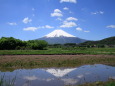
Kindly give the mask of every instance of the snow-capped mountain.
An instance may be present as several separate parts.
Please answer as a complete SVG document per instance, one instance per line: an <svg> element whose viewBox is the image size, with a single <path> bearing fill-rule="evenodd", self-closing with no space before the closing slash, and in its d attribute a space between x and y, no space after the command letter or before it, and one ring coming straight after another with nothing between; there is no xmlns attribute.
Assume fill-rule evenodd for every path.
<svg viewBox="0 0 115 86"><path fill-rule="evenodd" d="M59 30L55 30L44 37L76 37L60 29Z"/></svg>
<svg viewBox="0 0 115 86"><path fill-rule="evenodd" d="M39 40L44 40L48 42L50 44L59 44L72 43L82 43L86 41L87 41L87 40L76 37L60 29L56 30L55 30L41 38L36 39Z"/></svg>

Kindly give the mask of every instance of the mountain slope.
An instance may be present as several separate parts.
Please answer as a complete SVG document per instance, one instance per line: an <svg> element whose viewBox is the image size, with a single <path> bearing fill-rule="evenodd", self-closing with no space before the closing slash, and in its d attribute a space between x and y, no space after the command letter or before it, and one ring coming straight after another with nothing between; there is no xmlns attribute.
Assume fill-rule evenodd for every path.
<svg viewBox="0 0 115 86"><path fill-rule="evenodd" d="M75 37L48 37L50 38L42 37L44 38L40 38L36 40L44 40L48 42L50 44L59 44L72 43L82 43L86 41L86 40Z"/></svg>
<svg viewBox="0 0 115 86"><path fill-rule="evenodd" d="M83 45L101 45L99 44L106 45L115 45L115 36L107 38L97 41L88 41L80 44Z"/></svg>
<svg viewBox="0 0 115 86"><path fill-rule="evenodd" d="M36 40L44 40L48 42L50 44L59 44L72 43L82 43L86 41L85 39L82 39L74 36L64 31L59 29L60 30L55 30L47 35L46 35L43 37Z"/></svg>

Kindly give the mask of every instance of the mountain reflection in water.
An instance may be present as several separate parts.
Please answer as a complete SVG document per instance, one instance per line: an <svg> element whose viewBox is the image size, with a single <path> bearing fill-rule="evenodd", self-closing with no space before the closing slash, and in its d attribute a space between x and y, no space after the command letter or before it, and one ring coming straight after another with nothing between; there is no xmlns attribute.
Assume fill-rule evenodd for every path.
<svg viewBox="0 0 115 86"><path fill-rule="evenodd" d="M100 64L97 64L93 65L85 65L80 67L74 68L46 68L30 69L21 69L15 70L12 72L0 72L0 77L4 75L5 75L5 78L4 78L6 81L10 79L8 78L13 79L16 75L15 86L61 86L68 85L81 84L85 82L103 81L105 81L109 79L110 78L114 78L115 80L115 67L113 67L105 65Z"/></svg>

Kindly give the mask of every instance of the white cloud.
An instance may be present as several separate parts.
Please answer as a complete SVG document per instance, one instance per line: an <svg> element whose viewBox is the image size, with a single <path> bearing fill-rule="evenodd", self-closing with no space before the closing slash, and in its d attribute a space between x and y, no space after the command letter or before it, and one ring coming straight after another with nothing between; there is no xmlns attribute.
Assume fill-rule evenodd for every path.
<svg viewBox="0 0 115 86"><path fill-rule="evenodd" d="M98 13L103 14L104 14L104 11L101 11Z"/></svg>
<svg viewBox="0 0 115 86"><path fill-rule="evenodd" d="M32 21L32 20L27 17L23 19L23 23L27 24L28 23Z"/></svg>
<svg viewBox="0 0 115 86"><path fill-rule="evenodd" d="M44 26L40 26L37 28L46 28L51 29L55 27L47 25L46 25Z"/></svg>
<svg viewBox="0 0 115 86"><path fill-rule="evenodd" d="M46 24L45 28L50 28L48 29L53 28L54 28L54 27L47 25Z"/></svg>
<svg viewBox="0 0 115 86"><path fill-rule="evenodd" d="M56 8L52 14L51 12L51 17L56 17L54 16L58 17L62 17L63 16L61 10L57 9Z"/></svg>
<svg viewBox="0 0 115 86"><path fill-rule="evenodd" d="M83 32L87 32L87 33L91 31L86 31L86 30Z"/></svg>
<svg viewBox="0 0 115 86"><path fill-rule="evenodd" d="M60 18L55 19L61 21L63 20Z"/></svg>
<svg viewBox="0 0 115 86"><path fill-rule="evenodd" d="M100 14L104 14L104 11L98 11L94 12L91 12L92 15Z"/></svg>
<svg viewBox="0 0 115 86"><path fill-rule="evenodd" d="M115 25L110 25L108 26L106 27L108 28L115 28Z"/></svg>
<svg viewBox="0 0 115 86"><path fill-rule="evenodd" d="M57 13L61 13L61 11L59 9L55 9L54 12Z"/></svg>
<svg viewBox="0 0 115 86"><path fill-rule="evenodd" d="M74 13L68 9L70 8L64 7L63 10L69 11L70 14Z"/></svg>
<svg viewBox="0 0 115 86"><path fill-rule="evenodd" d="M79 31L86 32L87 33L91 31L85 30L81 29L83 28L77 27L76 30Z"/></svg>
<svg viewBox="0 0 115 86"><path fill-rule="evenodd" d="M77 0L60 0L60 3L66 2L73 3L77 3Z"/></svg>
<svg viewBox="0 0 115 86"><path fill-rule="evenodd" d="M82 74L76 76L79 78L83 78L85 76Z"/></svg>
<svg viewBox="0 0 115 86"><path fill-rule="evenodd" d="M31 81L39 79L35 76L25 76L24 79L29 80Z"/></svg>
<svg viewBox="0 0 115 86"><path fill-rule="evenodd" d="M80 31L84 30L83 29L79 27L77 28L75 29L79 31Z"/></svg>
<svg viewBox="0 0 115 86"><path fill-rule="evenodd" d="M65 20L69 21L73 21L71 20L77 21L78 19L73 17L69 17Z"/></svg>
<svg viewBox="0 0 115 86"><path fill-rule="evenodd" d="M63 80L65 85L71 84L72 85L73 85L77 83L78 81L78 80L70 78L66 78L68 79L62 79L62 82Z"/></svg>
<svg viewBox="0 0 115 86"><path fill-rule="evenodd" d="M91 12L92 15L94 15L98 14L98 12Z"/></svg>
<svg viewBox="0 0 115 86"><path fill-rule="evenodd" d="M64 6L63 10L69 10L69 8L65 7Z"/></svg>
<svg viewBox="0 0 115 86"><path fill-rule="evenodd" d="M37 27L26 27L28 28L24 28L23 30L28 31L34 31L38 29Z"/></svg>
<svg viewBox="0 0 115 86"><path fill-rule="evenodd" d="M68 28L77 26L78 25L74 22L63 21L65 22L62 23L64 24L59 27L64 28Z"/></svg>
<svg viewBox="0 0 115 86"><path fill-rule="evenodd" d="M12 25L17 25L17 23L13 22L8 22L8 24L14 26Z"/></svg>
<svg viewBox="0 0 115 86"><path fill-rule="evenodd" d="M53 17L58 16L59 17L64 16L60 13L51 13L52 18Z"/></svg>

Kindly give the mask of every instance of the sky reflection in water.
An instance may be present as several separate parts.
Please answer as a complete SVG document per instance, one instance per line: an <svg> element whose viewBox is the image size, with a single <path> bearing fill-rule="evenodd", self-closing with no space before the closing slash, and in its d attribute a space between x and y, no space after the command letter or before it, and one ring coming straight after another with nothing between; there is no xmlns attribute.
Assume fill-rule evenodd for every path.
<svg viewBox="0 0 115 86"><path fill-rule="evenodd" d="M71 84L72 85L77 84L81 84L85 82L103 81L105 81L109 79L110 78L114 78L115 80L115 67L108 66L100 64L97 64L93 65L87 65L75 68L46 68L30 69L21 69L15 70L12 72L0 72L0 76L4 75L5 73L5 79L8 80L14 78L16 76L15 86L62 86Z"/></svg>

